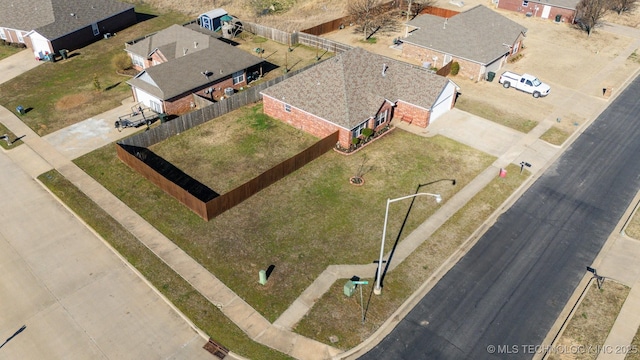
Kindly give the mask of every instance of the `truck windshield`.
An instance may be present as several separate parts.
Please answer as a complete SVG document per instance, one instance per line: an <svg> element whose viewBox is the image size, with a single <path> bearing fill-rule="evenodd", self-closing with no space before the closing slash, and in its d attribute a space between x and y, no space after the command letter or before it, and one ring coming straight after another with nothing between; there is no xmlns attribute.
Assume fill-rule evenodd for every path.
<svg viewBox="0 0 640 360"><path fill-rule="evenodd" d="M537 87L537 86L541 85L541 81L540 81L536 78L534 79L533 80L533 85Z"/></svg>

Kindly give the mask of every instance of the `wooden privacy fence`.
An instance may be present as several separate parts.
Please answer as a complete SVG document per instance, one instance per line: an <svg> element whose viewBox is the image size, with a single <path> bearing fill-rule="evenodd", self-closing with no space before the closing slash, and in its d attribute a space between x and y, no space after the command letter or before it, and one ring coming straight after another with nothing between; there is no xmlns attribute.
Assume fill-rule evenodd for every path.
<svg viewBox="0 0 640 360"><path fill-rule="evenodd" d="M313 35L304 33L296 33L297 37L296 36L297 43L298 43L312 47L321 49L325 51L333 52L337 54L347 51L353 48L352 46L328 39Z"/></svg>
<svg viewBox="0 0 640 360"><path fill-rule="evenodd" d="M194 179L146 148L117 143L116 148L118 158L137 172L207 221L234 207L258 192L304 166L333 148L338 140L338 131L319 141L296 155L280 163L227 193L220 195L210 188Z"/></svg>

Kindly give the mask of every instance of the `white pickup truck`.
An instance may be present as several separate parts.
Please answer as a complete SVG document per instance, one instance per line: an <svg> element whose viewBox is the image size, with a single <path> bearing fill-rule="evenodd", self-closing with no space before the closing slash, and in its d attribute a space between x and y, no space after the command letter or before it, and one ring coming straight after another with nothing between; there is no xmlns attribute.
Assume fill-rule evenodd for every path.
<svg viewBox="0 0 640 360"><path fill-rule="evenodd" d="M513 87L519 90L532 94L534 98L537 98L548 95L550 91L550 86L542 82L533 75L526 74L520 75L507 71L502 74L499 79L499 83L505 88Z"/></svg>

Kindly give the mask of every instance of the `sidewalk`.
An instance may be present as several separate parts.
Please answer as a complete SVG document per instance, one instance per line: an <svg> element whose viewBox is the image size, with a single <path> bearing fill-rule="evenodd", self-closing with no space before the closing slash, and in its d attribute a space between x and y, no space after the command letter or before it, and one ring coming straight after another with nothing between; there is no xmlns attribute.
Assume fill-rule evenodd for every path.
<svg viewBox="0 0 640 360"><path fill-rule="evenodd" d="M64 176L112 216L225 314L230 319L254 340L298 359L318 359L351 357L364 352L393 329L393 321L389 320L373 336L356 348L341 354L340 350L294 333L290 330L312 307L337 279L349 278L355 274L373 274L376 264L358 265L330 265L276 321L272 324L204 268L106 189L70 161L74 158L135 131L118 133L115 129L106 130L118 116L128 112L130 105L123 103L122 107L42 138L37 135L8 110L0 107L0 121L16 134L27 135L22 139L26 145L7 152L27 173L34 177L54 167ZM557 114L553 112L533 130L527 134L518 133L462 112L452 111L449 120L439 119L427 132L402 124L396 125L426 137L439 133L497 156L497 160L451 199L447 200L436 213L399 244L390 267L390 272L403 261L451 216L496 176L500 168L512 163L531 162L533 175L525 186L533 182L561 153L563 148L550 145L538 138L556 122ZM612 69L640 45L639 40L619 54L617 59L591 79L581 91L574 91L572 96L561 100L556 107L569 108L591 120L609 103L605 100L588 95L594 86L598 86ZM456 261L463 254L463 250L455 255L396 312L402 316L410 310L412 301L423 296ZM640 284L636 280L619 318L628 313L635 315L636 322L640 306ZM621 322L612 332L607 343L627 340L632 330L634 335L638 324ZM474 131L453 131L450 125L456 121L466 127L490 127L495 130L481 137ZM468 249L477 237L472 237L461 248ZM606 254L604 263L618 252L612 250ZM633 240L623 239L616 244L622 246ZM565 145L579 135L578 130ZM510 204L505 204L495 217ZM511 201L519 195L513 194ZM623 319L633 319L633 315Z"/></svg>

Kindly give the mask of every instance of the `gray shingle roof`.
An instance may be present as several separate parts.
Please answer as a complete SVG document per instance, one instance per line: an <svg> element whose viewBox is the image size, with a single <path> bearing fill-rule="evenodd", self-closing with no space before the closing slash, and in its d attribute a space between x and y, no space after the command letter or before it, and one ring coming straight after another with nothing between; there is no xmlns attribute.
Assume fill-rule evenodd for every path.
<svg viewBox="0 0 640 360"><path fill-rule="evenodd" d="M259 64L264 60L248 52L238 49L233 46L216 39L211 39L207 48L194 52L187 52L187 54L149 68L139 74L126 83L139 88L160 99L167 100L195 89L201 88L214 83L237 72ZM208 79L202 72L210 72Z"/></svg>
<svg viewBox="0 0 640 360"><path fill-rule="evenodd" d="M558 7L575 10L577 5L578 4L580 0L531 0L530 2L534 3L538 3L544 5L548 5Z"/></svg>
<svg viewBox="0 0 640 360"><path fill-rule="evenodd" d="M165 57L169 60L184 56L185 52L188 54L203 50L209 47L210 42L215 42L219 43L220 41L200 32L194 31L179 25L173 25L159 32L127 46L125 50L145 58L155 49L159 49Z"/></svg>
<svg viewBox="0 0 640 360"><path fill-rule="evenodd" d="M355 48L338 55L263 91L265 95L272 97L350 130L375 114L385 99L393 102L401 100L427 109L431 107L449 82L447 78L432 73L425 69L369 52L360 48ZM384 64L387 66L385 76L381 75Z"/></svg>
<svg viewBox="0 0 640 360"><path fill-rule="evenodd" d="M10 28L27 31L34 30L49 40L53 40L110 17L134 8L132 4L126 4L112 0L0 0L0 26Z"/></svg>
<svg viewBox="0 0 640 360"><path fill-rule="evenodd" d="M407 24L419 28L411 33L412 34L402 41L431 49L485 65L492 62L509 51L509 47L504 45L513 45L521 33L526 33L527 29L519 24L482 5L473 8L447 19L431 15L420 15Z"/></svg>

